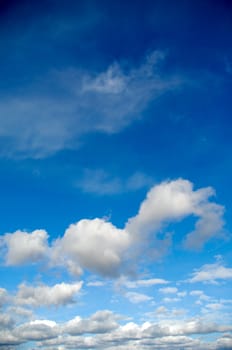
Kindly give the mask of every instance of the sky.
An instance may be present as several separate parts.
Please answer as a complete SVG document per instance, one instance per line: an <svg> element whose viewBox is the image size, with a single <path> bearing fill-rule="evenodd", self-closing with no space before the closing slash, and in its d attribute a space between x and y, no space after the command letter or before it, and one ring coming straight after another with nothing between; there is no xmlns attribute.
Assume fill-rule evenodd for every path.
<svg viewBox="0 0 232 350"><path fill-rule="evenodd" d="M181 0L123 0L40 0L1 0L0 5L0 190L0 350L115 350L221 350L232 349L232 291L231 214L232 143L231 134L232 49L232 2L228 0L215 1Z"/></svg>

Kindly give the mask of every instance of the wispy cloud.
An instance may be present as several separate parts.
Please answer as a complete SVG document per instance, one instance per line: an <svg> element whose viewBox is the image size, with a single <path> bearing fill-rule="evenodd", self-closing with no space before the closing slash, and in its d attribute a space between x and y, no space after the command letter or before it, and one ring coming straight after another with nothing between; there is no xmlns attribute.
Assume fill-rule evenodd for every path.
<svg viewBox="0 0 232 350"><path fill-rule="evenodd" d="M91 193L99 195L105 195L120 194L126 192L135 191L145 187L149 187L152 183L152 178L140 172L137 172L133 174L126 179L122 179L119 177L113 177L105 171L101 169L95 170L86 169L82 178L74 184L84 192Z"/></svg>
<svg viewBox="0 0 232 350"><path fill-rule="evenodd" d="M182 78L175 76L162 75L161 63L165 58L164 52L156 51L146 57L140 65L126 69L118 63L113 63L102 72L90 72L74 68L68 68L62 71L51 72L41 79L42 83L32 84L28 87L22 87L21 93L7 94L0 102L0 113L2 117L0 124L1 156L14 157L25 157L40 158L49 156L60 150L78 147L82 135L93 132L112 133L118 132L136 120L142 117L141 114L151 102L166 92L177 88L183 84Z"/></svg>

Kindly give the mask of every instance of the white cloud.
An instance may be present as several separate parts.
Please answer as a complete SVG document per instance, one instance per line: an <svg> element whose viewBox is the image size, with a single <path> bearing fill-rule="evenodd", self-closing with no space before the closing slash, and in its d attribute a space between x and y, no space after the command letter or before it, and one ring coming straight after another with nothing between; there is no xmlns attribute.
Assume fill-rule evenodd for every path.
<svg viewBox="0 0 232 350"><path fill-rule="evenodd" d="M166 297L161 300L165 303L173 303L181 301L181 299L176 297L170 298L171 297Z"/></svg>
<svg viewBox="0 0 232 350"><path fill-rule="evenodd" d="M35 287L24 284L21 284L17 293L15 297L15 303L21 305L27 305L39 307L40 306L46 306L53 305L57 306L69 304L74 302L74 298L76 294L80 292L83 282L80 281L72 284L64 283L57 284L53 286L41 285Z"/></svg>
<svg viewBox="0 0 232 350"><path fill-rule="evenodd" d="M194 290L189 293L191 296L195 296L198 297L198 302L202 303L200 302L204 301L209 301L210 299L211 298L202 291L200 290Z"/></svg>
<svg viewBox="0 0 232 350"><path fill-rule="evenodd" d="M78 147L80 136L92 132L114 133L118 132L134 121L140 118L141 112L155 99L166 92L178 87L184 83L179 77L162 75L159 64L164 60L164 53L156 51L150 55L138 66L126 70L118 63L114 63L101 72L89 72L74 68L65 70L61 72L51 72L46 76L41 77L42 85L38 84L22 88L20 93L9 95L1 99L0 108L1 119L0 124L0 135L4 140L1 149L1 156L16 157L28 157L39 158L49 156L60 150Z"/></svg>
<svg viewBox="0 0 232 350"><path fill-rule="evenodd" d="M164 306L159 306L161 307L159 307L154 311L158 314L166 314L170 311Z"/></svg>
<svg viewBox="0 0 232 350"><path fill-rule="evenodd" d="M117 177L113 177L105 171L101 169L93 170L85 169L83 176L79 181L77 181L75 185L80 188L84 192L91 193L99 195L106 195L119 194L125 192L135 191L142 188L147 187L152 184L152 179L148 176L140 172L137 172L133 174L126 179L122 180L121 178Z"/></svg>
<svg viewBox="0 0 232 350"><path fill-rule="evenodd" d="M70 273L77 276L83 274L83 268L104 276L115 277L135 272L139 261L143 260L144 252L146 258L158 259L167 253L167 249L171 247L172 235L168 233L162 234L164 224L182 219L187 216L192 215L200 217L196 224L201 223L201 231L196 228L187 238L195 236L192 248L196 248L195 242L200 247L210 239L218 235L222 230L223 221L221 217L223 211L221 206L209 201L208 197L213 194L212 188L204 188L194 191L192 183L186 180L180 179L174 181L164 182L155 186L149 191L146 198L141 204L137 215L129 219L123 229L118 228L105 219L84 219L69 226L62 237L52 241L50 248L47 243L48 235L45 230L36 230L30 233L20 231L10 234L5 234L0 241L5 245L5 259L7 265L18 265L42 261L49 261L49 267L58 266L67 268ZM216 216L221 224L206 234L204 228L208 229L207 219L211 220L210 212L211 208L215 219ZM144 286L152 284L163 283L163 280L138 281L136 286ZM221 267L227 277L231 270ZM195 273L193 281L200 275Z"/></svg>
<svg viewBox="0 0 232 350"><path fill-rule="evenodd" d="M23 324L15 328L13 332L14 336L15 336L19 339L25 342L32 341L39 341L49 339L56 337L59 333L58 332L59 330L54 321L46 320L36 320L28 323Z"/></svg>
<svg viewBox="0 0 232 350"><path fill-rule="evenodd" d="M157 349L175 349L190 348L193 350L219 350L221 345L231 343L231 337L228 332L232 331L231 325L227 324L218 324L203 318L195 318L182 320L165 318L165 315L169 316L168 311L165 307L161 307L156 310L158 314L163 314L162 319L157 322L145 322L141 324L130 322L121 325L117 322L122 318L108 310L101 310L90 316L85 318L78 316L64 323L58 323L51 320L42 319L38 319L10 328L5 328L4 333L0 331L0 342L3 344L25 344L29 341L34 341L34 350L39 348L52 350L57 349L74 349L79 348L83 349L87 348L96 349L103 348L108 350L112 350L117 347L124 350L132 348L138 350ZM203 337L197 339L197 335L208 335L214 333L220 333L224 334L217 340L208 341L204 342ZM92 334L93 336L87 335Z"/></svg>
<svg viewBox="0 0 232 350"><path fill-rule="evenodd" d="M14 325L14 321L11 316L5 313L1 313L0 316L0 329L6 328L10 328Z"/></svg>
<svg viewBox="0 0 232 350"><path fill-rule="evenodd" d="M78 265L89 270L105 275L117 276L120 271L121 266L123 262L123 257L130 244L130 237L126 231L117 228L110 223L102 219L87 220L87 219L72 225L66 230L62 239L56 241L54 248L59 251L64 255L67 255L67 260L70 259Z"/></svg>
<svg viewBox="0 0 232 350"><path fill-rule="evenodd" d="M162 227L166 223L179 220L187 216L192 215L200 218L196 223L196 229L192 232L188 234L184 243L186 248L191 249L200 249L208 241L213 237L217 236L222 233L224 223L222 217L223 211L223 207L213 202L209 202L208 198L214 194L213 189L209 187L193 191L193 184L187 180L179 179L173 181L165 182L153 187L148 193L146 198L140 206L138 214L134 217L129 219L125 228L139 239L142 232L143 237L150 236L152 232L155 235ZM163 246L167 242L168 236L164 236L163 241ZM158 255L160 249L156 249ZM153 235L153 241L156 239Z"/></svg>
<svg viewBox="0 0 232 350"><path fill-rule="evenodd" d="M5 305L8 299L8 294L6 289L4 288L0 288L0 308Z"/></svg>
<svg viewBox="0 0 232 350"><path fill-rule="evenodd" d="M217 339L216 343L217 345L216 349L219 350L230 350L232 347L232 338L231 334L227 334L222 337L218 339Z"/></svg>
<svg viewBox="0 0 232 350"><path fill-rule="evenodd" d="M162 293L167 294L177 294L178 290L176 287L167 287L163 288L161 288L158 290Z"/></svg>
<svg viewBox="0 0 232 350"><path fill-rule="evenodd" d="M188 281L192 283L200 282L211 283L218 283L218 280L225 280L232 279L232 268L228 268L224 266L223 266L221 261L217 261L216 263L203 265L200 269L196 270L192 273L192 276Z"/></svg>
<svg viewBox="0 0 232 350"><path fill-rule="evenodd" d="M45 255L47 251L47 243L48 235L46 231L42 230L36 230L30 233L24 232L19 230L13 233L5 234L3 237L3 241L7 248L6 263L8 265L19 265L27 263L31 263L36 262L42 259Z"/></svg>
<svg viewBox="0 0 232 350"><path fill-rule="evenodd" d="M106 284L102 281L91 281L86 284L86 285L92 287L101 287L105 285Z"/></svg>
<svg viewBox="0 0 232 350"><path fill-rule="evenodd" d="M224 306L220 303L209 303L211 304L206 304L205 307L213 311L221 310L220 309Z"/></svg>
<svg viewBox="0 0 232 350"><path fill-rule="evenodd" d="M126 295L125 296L130 302L135 304L143 302L151 301L153 298L147 295L142 293L132 292L128 292L124 294Z"/></svg>
<svg viewBox="0 0 232 350"><path fill-rule="evenodd" d="M155 278L151 278L153 279L146 279L130 281L126 279L127 280L120 280L120 283L126 287L129 288L134 289L132 288L150 287L156 285L164 284L168 284L169 282L163 279Z"/></svg>
<svg viewBox="0 0 232 350"><path fill-rule="evenodd" d="M111 311L107 310L100 310L102 311L98 311L89 318L87 319L82 319L82 318L78 316L75 318L69 321L65 324L62 331L71 335L78 335L88 333L106 333L111 331L117 328L118 327L118 323L117 322L118 316L114 314Z"/></svg>

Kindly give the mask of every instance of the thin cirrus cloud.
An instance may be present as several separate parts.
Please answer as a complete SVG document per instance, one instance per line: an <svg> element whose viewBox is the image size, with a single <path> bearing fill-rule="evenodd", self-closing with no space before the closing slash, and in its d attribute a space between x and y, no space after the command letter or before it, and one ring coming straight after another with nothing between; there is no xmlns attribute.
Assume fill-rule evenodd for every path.
<svg viewBox="0 0 232 350"><path fill-rule="evenodd" d="M62 237L53 240L50 247L47 244L47 235L45 231L36 231L29 233L19 231L3 236L1 245L4 245L6 253L5 264L18 265L28 262L32 256L32 261L39 261L46 257L50 262L50 266L57 266L66 267L71 274L80 275L85 269L104 276L116 277L120 275L127 274L135 262L142 257L144 249L150 249L158 253L152 254L153 258L157 258L162 250L167 245L167 234L160 238L157 234L169 223L178 221L190 215L196 216L196 228L191 233L187 233L183 239L183 248L195 250L201 248L212 238L221 238L223 230L223 207L209 200L210 196L214 193L212 188L193 189L193 185L189 180L177 179L179 180L168 181L154 186L148 193L145 199L141 204L137 215L129 219L123 229L118 228L110 222L103 219L83 219L76 223L69 226ZM212 225L207 221L213 218L218 225L209 232L208 227ZM191 281L200 280L200 272L196 272ZM198 229L200 221L201 230ZM221 266L216 266L218 271ZM19 248L19 241L22 252Z"/></svg>
<svg viewBox="0 0 232 350"><path fill-rule="evenodd" d="M146 57L140 65L126 70L118 63L114 63L102 72L90 72L75 68L68 68L61 71L51 72L42 79L43 83L32 84L28 87L22 87L23 94L15 93L3 97L0 103L0 112L2 116L0 124L0 138L5 141L1 145L1 156L42 158L52 155L60 150L78 147L81 136L92 132L99 132L111 134L118 132L134 121L141 117L141 112L155 99L166 92L180 87L183 83L182 79L176 76L163 76L160 65L165 58L164 52L156 51Z"/></svg>
<svg viewBox="0 0 232 350"><path fill-rule="evenodd" d="M113 177L105 171L101 169L93 170L89 169L85 169L83 176L80 180L76 182L75 186L79 188L86 193L90 193L98 195L106 195L119 194L125 192L135 191L145 187L146 188L152 184L152 178L140 172L136 172L123 181L118 177Z"/></svg>

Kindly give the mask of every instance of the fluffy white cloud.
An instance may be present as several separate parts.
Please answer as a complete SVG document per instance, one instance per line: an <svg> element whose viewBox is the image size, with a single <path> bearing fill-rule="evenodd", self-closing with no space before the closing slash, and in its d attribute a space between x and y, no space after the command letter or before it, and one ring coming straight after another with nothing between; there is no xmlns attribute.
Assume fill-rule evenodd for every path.
<svg viewBox="0 0 232 350"><path fill-rule="evenodd" d="M114 314L110 311L108 310L100 310L102 311L98 311L89 318L87 319L82 319L82 318L78 316L75 318L69 321L64 325L63 332L73 335L78 335L88 333L105 333L109 332L118 327L118 323L117 322L118 316Z"/></svg>
<svg viewBox="0 0 232 350"><path fill-rule="evenodd" d="M86 219L70 226L65 232L64 236L55 243L55 249L62 252L62 254L67 256L67 261L70 259L82 267L95 272L105 275L109 275L116 276L120 270L123 258L123 254L125 254L130 244L130 237L126 231L117 228L110 223L102 219L98 219L88 220Z"/></svg>
<svg viewBox="0 0 232 350"><path fill-rule="evenodd" d="M68 304L74 302L74 296L81 290L83 282L72 283L74 284L63 283L57 284L51 287L44 285L40 285L35 287L24 284L21 284L15 298L15 303L20 305L43 306L56 305L56 306Z"/></svg>
<svg viewBox="0 0 232 350"><path fill-rule="evenodd" d="M21 265L21 264L37 262L43 258L47 252L47 247L48 249L47 243L48 235L46 231L42 230L36 230L30 233L24 232L19 230L13 233L5 234L3 237L3 241L7 248L6 263L8 265Z"/></svg>
<svg viewBox="0 0 232 350"><path fill-rule="evenodd" d="M224 222L222 218L223 211L223 207L215 203L209 201L209 197L215 193L211 187L201 189L194 191L193 189L193 185L189 180L179 179L168 182L164 182L159 185L154 186L148 193L146 198L140 206L138 214L134 217L129 219L125 229L137 236L137 240L141 240L140 235L146 235L150 237L150 233L156 234L165 223L182 219L186 216L193 215L200 218L197 222L195 230L187 235L187 237L184 243L186 248L193 249L199 249L209 240L222 232ZM164 239L164 243L167 241L167 235Z"/></svg>
<svg viewBox="0 0 232 350"><path fill-rule="evenodd" d="M46 257L50 262L50 266L65 266L72 275L80 275L84 269L106 276L113 277L134 272L145 251L147 256L154 260L163 256L171 245L172 235L163 230L164 225L191 215L199 217L194 231L185 236L184 243L185 247L193 249L200 248L213 237L217 237L223 230L223 207L208 200L214 191L210 188L204 188L194 191L192 183L186 180L179 179L174 181L164 182L155 186L149 191L146 198L141 204L137 215L129 219L123 229L119 229L111 223L103 219L84 219L69 226L62 237L52 241L51 247L48 248L47 241L48 236L45 230L37 230L30 233L19 231L4 235L2 240L6 248L6 265L17 265L39 261ZM148 282L144 281L139 283L142 285L159 283L164 281L155 280ZM231 272L227 268L227 273Z"/></svg>
<svg viewBox="0 0 232 350"><path fill-rule="evenodd" d="M39 341L49 339L56 337L59 333L58 332L58 327L56 327L56 323L54 321L46 320L36 320L28 323L23 324L15 328L13 332L14 336L15 336L19 339L26 342L31 341Z"/></svg>
<svg viewBox="0 0 232 350"><path fill-rule="evenodd" d="M228 268L224 266L223 266L221 261L217 261L216 263L203 265L201 268L197 270L192 273L192 276L188 281L192 283L198 282L213 283L217 283L218 280L225 280L232 279L232 268Z"/></svg>

